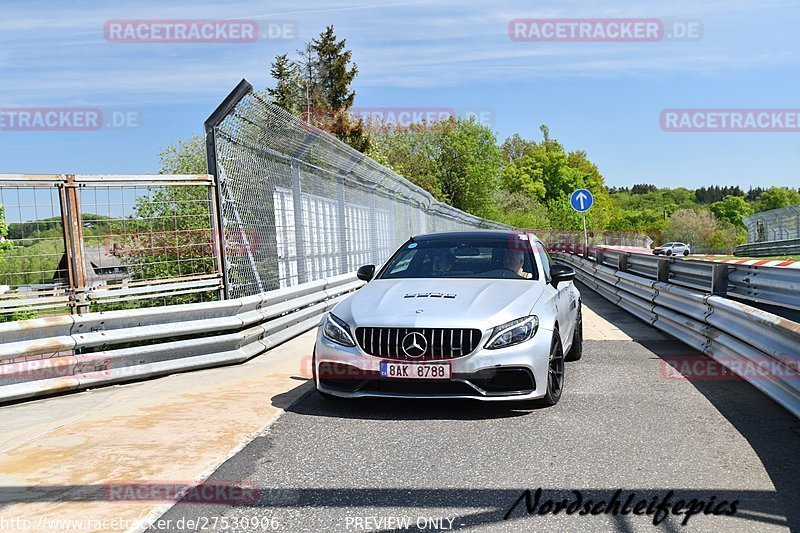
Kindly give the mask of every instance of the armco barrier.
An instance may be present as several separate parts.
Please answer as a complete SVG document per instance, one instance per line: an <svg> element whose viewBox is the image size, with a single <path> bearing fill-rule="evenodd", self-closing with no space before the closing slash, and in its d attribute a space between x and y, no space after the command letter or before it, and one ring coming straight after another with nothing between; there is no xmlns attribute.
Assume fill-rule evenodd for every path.
<svg viewBox="0 0 800 533"><path fill-rule="evenodd" d="M625 309L641 319L716 360L782 405L794 415L800 416L800 324L736 301L712 294L710 282L705 293L679 286L675 283L649 279L637 273L624 272L579 256L556 253L557 260L573 266L580 281L616 305ZM698 285L697 271L690 268L685 272L692 280L682 279L684 285ZM660 275L665 276L663 267ZM713 275L705 280L712 281Z"/></svg>
<svg viewBox="0 0 800 533"><path fill-rule="evenodd" d="M163 375L177 372L242 362L315 327L321 315L364 283L352 273L253 296L223 301L53 317L0 324L0 401L8 401Z"/></svg>
<svg viewBox="0 0 800 533"><path fill-rule="evenodd" d="M800 254L800 237L794 239L780 240L751 243L740 245L735 248L734 255L745 257L766 257L775 256L796 255Z"/></svg>
<svg viewBox="0 0 800 533"><path fill-rule="evenodd" d="M797 311L800 310L800 269L788 269L776 267L725 263L672 257L657 256L630 252L598 246L589 248L587 256L595 263L611 267L612 271L623 271L657 281L670 283L684 287L710 293L719 296L725 296ZM578 248L553 247L553 251L576 254L583 252ZM607 282L614 283L602 269L596 273Z"/></svg>

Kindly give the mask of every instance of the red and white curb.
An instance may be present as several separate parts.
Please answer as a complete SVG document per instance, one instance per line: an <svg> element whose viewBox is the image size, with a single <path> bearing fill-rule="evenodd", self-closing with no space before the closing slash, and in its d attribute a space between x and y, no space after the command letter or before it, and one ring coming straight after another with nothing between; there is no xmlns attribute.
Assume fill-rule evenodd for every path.
<svg viewBox="0 0 800 533"><path fill-rule="evenodd" d="M709 258L708 260L725 263L742 265L774 267L793 268L800 268L800 261L796 261L788 260L784 261L780 260L760 260L754 259L744 260L734 260L730 259L724 260L717 260Z"/></svg>

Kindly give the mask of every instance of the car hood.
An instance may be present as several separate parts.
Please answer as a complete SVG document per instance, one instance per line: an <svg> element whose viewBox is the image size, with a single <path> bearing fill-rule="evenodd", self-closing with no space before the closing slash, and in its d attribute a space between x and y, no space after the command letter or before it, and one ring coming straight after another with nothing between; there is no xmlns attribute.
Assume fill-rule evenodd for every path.
<svg viewBox="0 0 800 533"><path fill-rule="evenodd" d="M373 280L336 306L332 313L354 326L441 327L472 327L484 330L530 314L543 293L546 285L543 281L496 279L437 279Z"/></svg>

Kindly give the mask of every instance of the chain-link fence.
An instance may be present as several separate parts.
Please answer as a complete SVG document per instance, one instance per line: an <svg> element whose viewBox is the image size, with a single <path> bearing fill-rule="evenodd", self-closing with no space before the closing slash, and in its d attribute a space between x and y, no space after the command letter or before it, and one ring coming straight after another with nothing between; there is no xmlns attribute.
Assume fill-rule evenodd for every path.
<svg viewBox="0 0 800 533"><path fill-rule="evenodd" d="M380 264L400 244L413 234L437 231L476 228L502 228L507 226L476 217L436 201L430 194L328 134L307 124L271 103L243 80L206 122L209 171L217 176L221 222L224 231L227 266L225 273L228 297L235 298L354 271L363 264Z"/></svg>
<svg viewBox="0 0 800 533"><path fill-rule="evenodd" d="M793 239L800 239L800 205L795 205L780 209L772 210L754 214L744 218L743 220L748 232L748 243L754 243L770 241L777 241Z"/></svg>
<svg viewBox="0 0 800 533"><path fill-rule="evenodd" d="M0 322L53 315L206 301L219 298L221 286L221 261L216 230L215 200L212 178L207 175L168 176L164 175L4 175L0 176Z"/></svg>

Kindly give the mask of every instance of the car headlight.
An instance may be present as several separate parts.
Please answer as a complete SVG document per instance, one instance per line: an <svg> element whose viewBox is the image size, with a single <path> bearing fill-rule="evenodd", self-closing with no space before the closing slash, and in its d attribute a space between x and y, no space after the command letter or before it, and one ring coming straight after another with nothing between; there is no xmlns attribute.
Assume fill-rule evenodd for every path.
<svg viewBox="0 0 800 533"><path fill-rule="evenodd" d="M533 337L538 329L539 321L537 316L527 316L509 322L494 328L489 340L484 348L489 349L496 349L503 348L521 343L526 341Z"/></svg>
<svg viewBox="0 0 800 533"><path fill-rule="evenodd" d="M323 333L324 337L339 345L351 347L356 345L349 332L349 327L345 322L331 313L326 316L323 328Z"/></svg>

